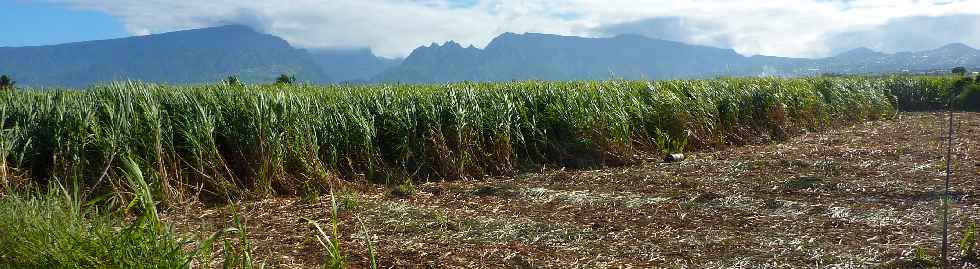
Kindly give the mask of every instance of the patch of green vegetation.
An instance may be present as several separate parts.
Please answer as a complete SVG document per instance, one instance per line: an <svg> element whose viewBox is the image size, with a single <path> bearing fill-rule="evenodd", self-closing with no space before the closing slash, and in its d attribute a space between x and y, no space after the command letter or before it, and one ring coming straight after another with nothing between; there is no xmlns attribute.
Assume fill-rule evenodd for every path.
<svg viewBox="0 0 980 269"><path fill-rule="evenodd" d="M960 255L964 260L969 261L977 261L977 256L976 247L977 243L976 224L972 223L962 232L962 237L959 243L959 249Z"/></svg>
<svg viewBox="0 0 980 269"><path fill-rule="evenodd" d="M655 142L657 146L661 153L668 154L679 153L684 152L688 144L688 138L690 135L690 131L685 130L682 135L670 135L663 131L659 129L655 129L654 134L656 139Z"/></svg>
<svg viewBox="0 0 980 269"><path fill-rule="evenodd" d="M915 268L936 268L940 267L940 263L937 260L937 258L928 253L925 249L921 248L916 248L913 256L911 260L912 264Z"/></svg>
<svg viewBox="0 0 980 269"><path fill-rule="evenodd" d="M938 76L936 77L896 77L891 80L886 82L889 93L893 97L892 102L901 110L913 111L934 110L945 109L952 93L956 82L959 80L959 76Z"/></svg>
<svg viewBox="0 0 980 269"><path fill-rule="evenodd" d="M961 109L968 111L980 111L980 84L975 83L965 87L963 91L956 97L956 103L959 107Z"/></svg>
<svg viewBox="0 0 980 269"><path fill-rule="evenodd" d="M314 237L324 250L325 262L322 267L326 269L340 269L347 268L348 257L344 252L340 242L340 232L339 227L340 223L339 216L339 206L335 195L332 190L330 194L331 199L330 222L327 230L325 231L318 221L309 219L307 221L314 231ZM375 250L366 225L360 218L355 216L361 228L363 238L367 241L368 253L370 261L370 268L374 269L377 268L377 262Z"/></svg>
<svg viewBox="0 0 980 269"><path fill-rule="evenodd" d="M413 182L410 178L405 178L402 182L392 188L390 192L393 196L401 198L405 198L409 197L413 195L417 192L416 188Z"/></svg>
<svg viewBox="0 0 980 269"><path fill-rule="evenodd" d="M0 91L11 91L15 90L15 88L16 82L11 79L6 75L0 75Z"/></svg>
<svg viewBox="0 0 980 269"><path fill-rule="evenodd" d="M902 145L894 150L893 155L896 159L898 159L905 155L909 154L913 149L911 146L906 145Z"/></svg>
<svg viewBox="0 0 980 269"><path fill-rule="evenodd" d="M223 82L227 85L233 87L245 87L245 83L240 80L238 76L230 76Z"/></svg>
<svg viewBox="0 0 980 269"><path fill-rule="evenodd" d="M248 229L244 218L239 215L235 206L230 207L232 217L232 221L235 227L224 230L220 233L214 235L219 237L223 234L237 235L237 238L225 238L222 242L222 252L225 259L222 264L222 268L258 269L264 268L264 263L258 263L254 259L252 255L253 248L250 240L248 236ZM204 246L210 246L210 243L205 243ZM210 252L207 248L205 253Z"/></svg>
<svg viewBox="0 0 980 269"><path fill-rule="evenodd" d="M341 198L340 207L344 210L355 211L361 207L358 194L355 191L348 188L342 188L340 192L340 200Z"/></svg>
<svg viewBox="0 0 980 269"><path fill-rule="evenodd" d="M95 209L85 208L70 193L53 188L50 193L34 195L7 194L0 199L0 238L0 267L14 268L184 268L194 260L195 256L182 250L189 245L169 230L157 228L148 217L128 224L118 213L106 213Z"/></svg>
<svg viewBox="0 0 980 269"><path fill-rule="evenodd" d="M250 249L246 240L239 243L225 240L223 251L215 256L212 252L214 243L225 234L237 232L243 238L247 238L245 228L223 230L203 239L180 236L160 220L151 190L134 162L129 159L123 159L124 164L123 173L134 192L131 200L126 207L116 209L83 203L78 189L68 189L56 182L51 183L46 192L33 192L23 193L9 192L0 196L0 267L5 268L186 268L194 266L208 267L213 257L223 258L226 268L254 268L254 263L250 257ZM140 212L135 219L129 218L128 211ZM236 223L240 223L236 214Z"/></svg>
<svg viewBox="0 0 980 269"><path fill-rule="evenodd" d="M943 158L932 163L932 167L931 169L935 171L941 171L945 172L947 167L947 160L944 158Z"/></svg>
<svg viewBox="0 0 980 269"><path fill-rule="evenodd" d="M300 202L306 204L313 204L319 201L320 193L319 186L316 186L307 181L303 183L302 192L302 197Z"/></svg>
<svg viewBox="0 0 980 269"><path fill-rule="evenodd" d="M289 75L285 74L282 74L276 79L275 84L278 85L292 85L295 81L296 83L296 77L294 76Z"/></svg>

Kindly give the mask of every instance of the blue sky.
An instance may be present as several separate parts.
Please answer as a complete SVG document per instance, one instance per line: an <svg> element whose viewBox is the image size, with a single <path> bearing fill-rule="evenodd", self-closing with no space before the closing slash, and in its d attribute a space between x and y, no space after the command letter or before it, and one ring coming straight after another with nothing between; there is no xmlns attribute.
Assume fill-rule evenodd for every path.
<svg viewBox="0 0 980 269"><path fill-rule="evenodd" d="M130 36L119 20L103 12L80 10L52 4L33 2L25 2L14 0L0 0L12 2L3 4L3 14L0 18L0 29L6 29L0 39L0 46L23 46L46 45L89 40L114 38Z"/></svg>
<svg viewBox="0 0 980 269"><path fill-rule="evenodd" d="M453 40L464 45L484 46L495 37L505 32L531 32L593 37L634 34L701 45L731 48L742 54L799 57L823 57L861 46L886 52L932 49L954 41L980 48L980 0L710 0L688 1L664 0L289 0L287 5L282 1L258 0L1 0L4 9L0 21L0 28L11 29L0 38L0 46L40 45L148 34L229 24L242 24L283 38L295 46L305 48L350 47L369 47L377 54L388 57L403 57L420 45Z"/></svg>

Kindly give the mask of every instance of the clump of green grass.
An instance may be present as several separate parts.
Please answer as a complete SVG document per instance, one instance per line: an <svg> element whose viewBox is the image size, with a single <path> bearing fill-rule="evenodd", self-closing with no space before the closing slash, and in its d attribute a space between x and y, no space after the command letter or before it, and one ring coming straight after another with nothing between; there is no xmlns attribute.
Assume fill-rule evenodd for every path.
<svg viewBox="0 0 980 269"><path fill-rule="evenodd" d="M313 186L308 182L303 183L302 198L299 202L306 204L312 204L318 201L320 196L319 187Z"/></svg>
<svg viewBox="0 0 980 269"><path fill-rule="evenodd" d="M331 190L331 214L329 232L325 231L318 221L307 219L307 221L314 231L314 236L324 250L325 262L321 268L338 269L346 268L348 259L340 243L340 232L339 228L340 222L338 214L339 207L336 197ZM370 268L377 268L377 262L374 247L369 234L368 228L361 219L355 216L361 228L363 238L367 241Z"/></svg>
<svg viewBox="0 0 980 269"><path fill-rule="evenodd" d="M238 213L233 205L231 211L235 227L223 230L219 235L228 234L232 234L237 236L237 238L224 238L222 242L222 255L225 259L222 263L222 268L238 268L243 269L264 268L264 264L257 262L253 259L251 241L248 237L248 232L245 220Z"/></svg>
<svg viewBox="0 0 980 269"><path fill-rule="evenodd" d="M157 203L152 194L152 186L147 183L135 162L128 158L121 158L123 167L119 172L123 174L133 192L131 200L126 207L115 209L82 202L80 191L76 188L68 189L58 182L53 182L43 191L29 191L22 193L10 191L0 196L0 244L0 267L7 268L184 268L210 265L212 244L225 233L238 231L244 238L245 229L219 231L202 240L178 235L162 222L156 209ZM225 268L254 268L247 247L235 253L229 251L238 245L226 242L225 251L221 256L225 261ZM138 212L135 219L130 218L128 212Z"/></svg>
<svg viewBox="0 0 980 269"><path fill-rule="evenodd" d="M921 248L916 248L913 256L911 260L913 266L917 268L937 268L940 266L940 262L937 261L937 258L929 254L925 249Z"/></svg>
<svg viewBox="0 0 980 269"><path fill-rule="evenodd" d="M340 207L345 210L353 211L357 210L361 207L358 194L354 191L348 188L342 188L340 193L341 199Z"/></svg>
<svg viewBox="0 0 980 269"><path fill-rule="evenodd" d="M184 252L187 242L167 230L159 228L150 217L131 223L124 222L121 216L92 209L83 208L76 198L54 186L48 193L29 195L9 194L0 199L0 244L0 267L21 268L174 268L185 267L192 262L194 255Z"/></svg>
<svg viewBox="0 0 980 269"><path fill-rule="evenodd" d="M959 243L959 247L960 255L964 260L971 261L977 261L976 244L977 244L976 223L971 223L963 232L962 237Z"/></svg>
<svg viewBox="0 0 980 269"><path fill-rule="evenodd" d="M407 178L392 188L391 193L393 196L401 198L406 198L411 196L417 192L416 188L414 184L410 178Z"/></svg>

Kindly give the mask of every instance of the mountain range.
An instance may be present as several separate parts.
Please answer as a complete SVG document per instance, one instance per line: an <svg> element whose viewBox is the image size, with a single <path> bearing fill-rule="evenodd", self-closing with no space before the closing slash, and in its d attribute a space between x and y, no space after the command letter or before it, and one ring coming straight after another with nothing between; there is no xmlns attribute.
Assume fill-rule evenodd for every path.
<svg viewBox="0 0 980 269"><path fill-rule="evenodd" d="M282 73L293 74L301 81L312 83L364 83L375 82L436 83L456 81L503 81L533 79L548 80L570 80L624 78L631 79L676 79L727 76L800 76L830 73L843 74L868 74L935 71L962 65L972 70L980 69L980 51L963 44L953 43L933 50L887 54L864 48L858 48L832 57L813 59L764 56L744 56L730 49L693 45L635 35L593 38L531 33L521 34L505 33L495 38L483 49L467 46L451 41L419 47L403 59L390 59L376 56L368 48L322 49L298 49L279 37L257 32L245 26L223 26L152 35L47 46L17 47L0 47L0 73L12 75L22 85L41 87L78 87L115 80L134 80L178 84L212 83L233 75L249 83L268 83Z"/></svg>
<svg viewBox="0 0 980 269"><path fill-rule="evenodd" d="M727 76L802 76L828 74L871 74L912 72L947 71L956 66L965 66L973 70L980 68L980 52L964 44L950 44L934 50L888 54L873 51L866 48L858 48L832 57L815 59L762 56L743 56L730 49L692 45L634 35L622 35L609 38L589 38L530 33L526 34L506 33L492 40L483 50L449 41L441 45L434 44L416 49L399 65L375 77L375 81L418 83L422 82L473 81L498 81L531 79L556 80L624 78L631 79L676 79Z"/></svg>
<svg viewBox="0 0 980 269"><path fill-rule="evenodd" d="M83 87L90 84L127 79L176 84L215 82L235 74L245 81L271 81L281 73L288 73L311 82L322 83L330 81L308 52L291 47L287 42L273 35L261 34L242 26L225 26L219 27L98 41L91 41L48 46L18 47L0 47L0 72L9 74L22 85Z"/></svg>

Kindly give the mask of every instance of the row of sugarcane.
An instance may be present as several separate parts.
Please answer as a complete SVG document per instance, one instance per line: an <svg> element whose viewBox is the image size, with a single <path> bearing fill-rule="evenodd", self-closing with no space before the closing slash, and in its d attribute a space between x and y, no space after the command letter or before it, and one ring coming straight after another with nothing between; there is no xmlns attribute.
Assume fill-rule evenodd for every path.
<svg viewBox="0 0 980 269"><path fill-rule="evenodd" d="M167 202L197 197L222 199L311 192L326 189L338 180L365 180L383 183L470 178L512 174L544 165L579 167L626 164L660 154L763 141L784 139L795 133L851 123L892 117L900 109L940 109L952 79L944 77L854 77L850 78L728 78L704 80L459 83L436 85L267 85L252 86L230 85L173 86L129 82L108 84L83 90L27 90L0 93L0 149L2 188L41 186L50 181L69 182L95 195L128 193L121 162L132 158L144 172L155 196Z"/></svg>

